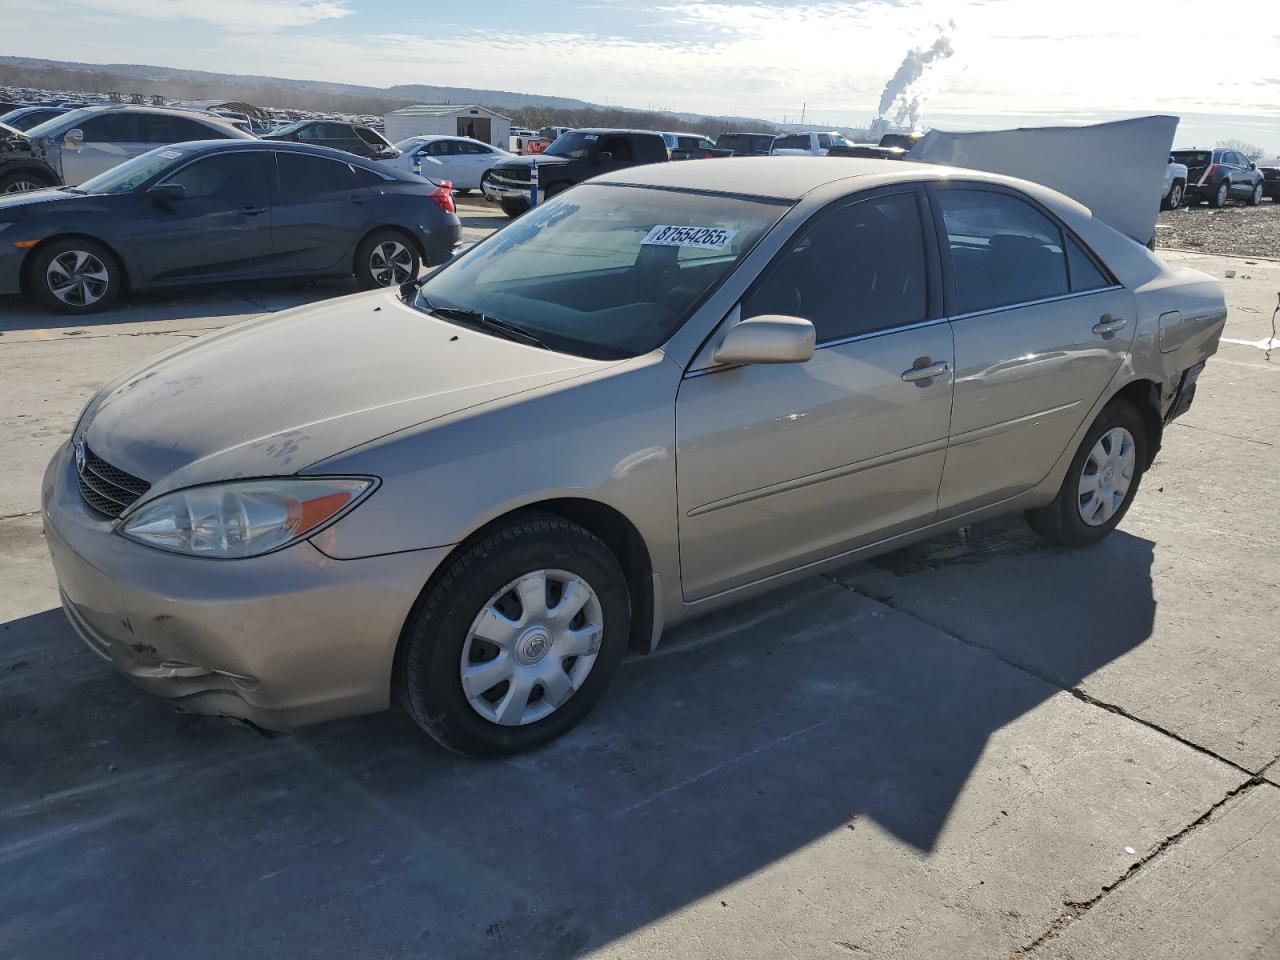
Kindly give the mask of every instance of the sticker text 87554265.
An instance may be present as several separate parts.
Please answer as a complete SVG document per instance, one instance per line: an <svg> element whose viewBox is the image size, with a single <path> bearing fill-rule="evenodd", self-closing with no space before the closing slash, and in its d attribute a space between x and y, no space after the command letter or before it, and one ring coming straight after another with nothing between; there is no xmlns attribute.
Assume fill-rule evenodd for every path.
<svg viewBox="0 0 1280 960"><path fill-rule="evenodd" d="M655 225L640 242L645 245L654 245L688 247L707 249L720 249L725 247L736 234L736 230L716 227L698 226Z"/></svg>

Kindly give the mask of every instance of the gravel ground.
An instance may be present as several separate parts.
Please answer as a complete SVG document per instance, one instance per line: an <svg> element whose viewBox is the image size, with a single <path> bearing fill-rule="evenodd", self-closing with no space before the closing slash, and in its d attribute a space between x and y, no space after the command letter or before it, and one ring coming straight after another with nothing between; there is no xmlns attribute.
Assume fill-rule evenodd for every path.
<svg viewBox="0 0 1280 960"><path fill-rule="evenodd" d="M1225 208L1214 210L1203 204L1160 213L1156 234L1157 247L1185 249L1227 256L1280 258L1280 203L1265 200L1259 207L1249 207L1242 203L1229 203Z"/></svg>

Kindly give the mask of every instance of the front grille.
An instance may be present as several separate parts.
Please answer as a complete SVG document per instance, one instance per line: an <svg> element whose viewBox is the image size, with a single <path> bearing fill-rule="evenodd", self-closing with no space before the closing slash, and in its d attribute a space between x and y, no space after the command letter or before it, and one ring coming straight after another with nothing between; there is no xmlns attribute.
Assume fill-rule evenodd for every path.
<svg viewBox="0 0 1280 960"><path fill-rule="evenodd" d="M504 187L520 187L528 189L530 185L530 176L527 167L519 170L507 171L491 170L490 177L495 184Z"/></svg>
<svg viewBox="0 0 1280 960"><path fill-rule="evenodd" d="M122 512L150 489L150 483L109 464L96 455L86 446L84 450L84 466L79 472L79 490L86 503L97 512L112 518L119 517Z"/></svg>

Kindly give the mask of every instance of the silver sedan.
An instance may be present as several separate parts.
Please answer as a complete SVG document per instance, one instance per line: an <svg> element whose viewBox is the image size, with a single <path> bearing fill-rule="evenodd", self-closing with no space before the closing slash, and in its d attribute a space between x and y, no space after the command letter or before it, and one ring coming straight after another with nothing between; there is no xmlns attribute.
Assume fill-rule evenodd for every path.
<svg viewBox="0 0 1280 960"><path fill-rule="evenodd" d="M502 756L561 736L599 701L627 649L652 650L667 624L769 588L989 516L1019 511L1049 541L1079 548L1104 538L1122 519L1161 443L1163 425L1186 409L1226 319L1222 290L1210 277L1166 265L1065 197L1029 183L968 171L873 160L744 158L632 168L577 187L527 214L416 285L342 298L253 321L177 348L121 376L92 399L44 477L44 520L67 614L86 644L139 684L190 709L282 728L387 708L395 696L430 735L457 752Z"/></svg>

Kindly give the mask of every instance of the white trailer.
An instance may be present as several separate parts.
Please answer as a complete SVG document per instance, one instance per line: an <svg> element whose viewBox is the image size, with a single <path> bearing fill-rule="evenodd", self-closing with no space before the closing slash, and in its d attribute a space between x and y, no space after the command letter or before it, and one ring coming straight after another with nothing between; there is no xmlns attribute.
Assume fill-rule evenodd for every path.
<svg viewBox="0 0 1280 960"><path fill-rule="evenodd" d="M512 119L477 105L425 104L405 107L386 113L384 120L385 135L393 144L412 136L439 135L468 137L507 150Z"/></svg>

